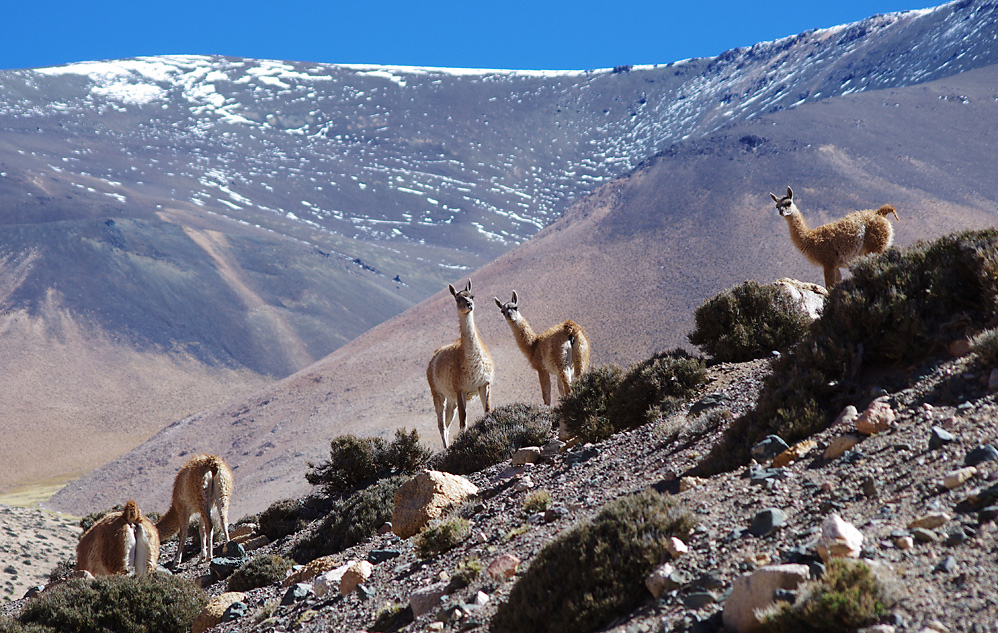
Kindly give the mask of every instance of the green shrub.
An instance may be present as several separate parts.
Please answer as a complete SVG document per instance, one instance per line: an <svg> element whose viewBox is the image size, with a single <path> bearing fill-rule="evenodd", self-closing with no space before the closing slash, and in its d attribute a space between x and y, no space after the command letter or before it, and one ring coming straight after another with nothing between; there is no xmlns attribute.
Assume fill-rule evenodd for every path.
<svg viewBox="0 0 998 633"><path fill-rule="evenodd" d="M971 349L972 353L976 354L978 363L986 367L993 368L998 367L998 329L988 329L975 336L971 341Z"/></svg>
<svg viewBox="0 0 998 633"><path fill-rule="evenodd" d="M883 583L866 563L841 559L833 559L822 578L803 589L795 604L779 603L779 611L765 619L763 630L769 633L849 633L876 623L895 602Z"/></svg>
<svg viewBox="0 0 998 633"><path fill-rule="evenodd" d="M704 362L681 350L677 349L657 354L632 366L623 377L608 403L607 414L614 432L635 428L678 410L683 400L690 398L708 381Z"/></svg>
<svg viewBox="0 0 998 633"><path fill-rule="evenodd" d="M771 285L761 285L754 281L747 281L704 302L695 312L695 328L688 336L688 341L719 362L741 362L766 357L774 350L781 350L799 342L806 332L811 320L786 291Z"/></svg>
<svg viewBox="0 0 998 633"><path fill-rule="evenodd" d="M375 620L370 627L370 631L388 633L398 631L415 620L411 607L398 602L386 603L375 615Z"/></svg>
<svg viewBox="0 0 998 633"><path fill-rule="evenodd" d="M765 380L755 409L733 422L722 440L698 466L694 474L707 475L735 468L748 462L750 448L768 434L777 434L791 445L827 427L837 413L863 392L863 369L892 364L910 364L936 353L944 353L955 334L947 329L957 310L965 321L982 328L996 324L998 317L998 229L950 235L928 244L920 243L903 251L891 249L874 258L865 258L851 268L852 276L831 291L820 318L813 323L803 340L773 363L772 372Z"/></svg>
<svg viewBox="0 0 998 633"><path fill-rule="evenodd" d="M323 520L315 527L311 534L295 545L291 556L300 563L306 563L319 557L336 553L360 543L375 533L386 522L391 521L394 505L394 493L409 478L398 476L384 479L360 491L356 492L345 500L336 504Z"/></svg>
<svg viewBox="0 0 998 633"><path fill-rule="evenodd" d="M479 576L483 568L481 561L475 556L472 557L461 563L454 569L447 587L447 593L448 595L470 586Z"/></svg>
<svg viewBox="0 0 998 633"><path fill-rule="evenodd" d="M523 508L526 513L531 514L547 510L550 505L551 500L549 491L544 490L536 490L527 494L523 501Z"/></svg>
<svg viewBox="0 0 998 633"><path fill-rule="evenodd" d="M415 542L417 554L422 558L428 558L452 549L470 536L470 523L465 519L459 517L434 521L416 537Z"/></svg>
<svg viewBox="0 0 998 633"><path fill-rule="evenodd" d="M242 592L275 584L283 580L287 572L293 566L293 562L280 556L272 554L265 554L253 558L236 570L228 579L228 591Z"/></svg>
<svg viewBox="0 0 998 633"><path fill-rule="evenodd" d="M560 401L554 412L562 430L572 436L578 436L582 441L597 442L610 437L614 430L607 415L608 405L614 393L622 380L623 370L615 364L592 369L581 376L572 386L570 393Z"/></svg>
<svg viewBox="0 0 998 633"><path fill-rule="evenodd" d="M539 446L549 439L552 426L552 418L548 409L521 403L516 403L496 408L457 436L450 447L437 459L435 469L460 475L476 472L511 458L518 449L525 446Z"/></svg>
<svg viewBox="0 0 998 633"><path fill-rule="evenodd" d="M508 600L499 607L491 622L491 633L516 633L524 631L576 633L595 630L606 625L616 617L628 613L646 598L645 579L667 552L666 545L670 536L686 537L695 525L692 516L672 499L648 490L607 504L595 518L562 534L543 548L511 590Z"/></svg>
<svg viewBox="0 0 998 633"><path fill-rule="evenodd" d="M185 578L170 576L148 575L135 577L121 576L105 576L90 580L75 579L52 588L27 603L18 619L21 623L47 626L60 631L86 631L90 633L119 633L124 630L133 633L183 633L189 630L194 619L208 601L203 591Z"/></svg>
<svg viewBox="0 0 998 633"><path fill-rule="evenodd" d="M276 541L290 534L297 533L306 527L307 523L304 513L304 503L298 499L283 499L275 502L260 514L259 521L259 530L272 541Z"/></svg>
<svg viewBox="0 0 998 633"><path fill-rule="evenodd" d="M25 624L13 618L7 617L0 617L0 633L58 633L55 629L38 624Z"/></svg>
<svg viewBox="0 0 998 633"><path fill-rule="evenodd" d="M343 435L331 440L330 460L317 466L309 462L309 470L306 474L306 480L313 485L321 485L326 495L348 492L394 474L412 474L420 470L430 457L431 452L419 444L418 432L414 429L408 434L402 429L398 429L391 444L380 438L359 438L353 435Z"/></svg>

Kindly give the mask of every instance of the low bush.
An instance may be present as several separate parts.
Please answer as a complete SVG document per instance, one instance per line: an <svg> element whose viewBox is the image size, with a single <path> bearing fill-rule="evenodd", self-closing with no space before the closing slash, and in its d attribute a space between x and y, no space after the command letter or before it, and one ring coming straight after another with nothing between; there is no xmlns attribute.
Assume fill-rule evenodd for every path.
<svg viewBox="0 0 998 633"><path fill-rule="evenodd" d="M607 416L614 433L637 427L678 410L684 400L691 398L708 380L703 359L695 358L682 350L677 349L657 354L630 367L615 390L607 405Z"/></svg>
<svg viewBox="0 0 998 633"><path fill-rule="evenodd" d="M416 537L415 542L417 554L422 558L428 558L452 549L470 536L470 523L465 519L458 517L434 521Z"/></svg>
<svg viewBox="0 0 998 633"><path fill-rule="evenodd" d="M623 370L615 364L594 368L585 373L573 384L570 392L559 403L554 410L555 415L560 426L560 432L572 436L578 436L582 442L597 442L612 436L613 428L608 417L608 406L623 377Z"/></svg>
<svg viewBox="0 0 998 633"><path fill-rule="evenodd" d="M304 516L304 503L299 499L283 499L275 502L260 514L259 521L259 529L270 541L276 541L290 534L297 533L306 527L307 523Z"/></svg>
<svg viewBox="0 0 998 633"><path fill-rule="evenodd" d="M822 578L802 589L795 604L779 603L779 610L764 620L763 629L766 633L849 633L877 623L895 602L892 593L866 563L843 559L833 559Z"/></svg>
<svg viewBox="0 0 998 633"><path fill-rule="evenodd" d="M529 493L525 496L522 504L524 512L531 514L546 511L551 503L550 493L545 490L536 490Z"/></svg>
<svg viewBox="0 0 998 633"><path fill-rule="evenodd" d="M406 432L402 429L398 429L392 442L388 442L381 438L360 438L348 434L333 439L330 444L330 460L317 466L309 462L305 478L310 484L322 486L324 492L331 495L348 492L368 485L379 479L401 474L412 474L423 468L432 453L420 445L417 431Z"/></svg>
<svg viewBox="0 0 998 633"><path fill-rule="evenodd" d="M518 633L524 631L576 633L595 630L606 625L615 618L629 612L646 598L645 579L665 555L668 539L673 536L686 538L695 525L692 515L673 500L650 490L608 503L596 517L562 534L544 547L512 588L508 600L499 607L492 620L490 630L494 633Z"/></svg>
<svg viewBox="0 0 998 633"><path fill-rule="evenodd" d="M775 350L782 350L800 341L807 331L811 319L785 290L771 285L761 285L754 281L746 281L704 302L695 312L695 328L688 336L689 343L697 346L717 362L742 362L765 357Z"/></svg>
<svg viewBox="0 0 998 633"><path fill-rule="evenodd" d="M553 419L548 409L521 403L515 403L496 408L457 436L450 447L438 457L434 465L437 470L459 475L473 473L511 458L520 447L543 445L550 437Z"/></svg>
<svg viewBox="0 0 998 633"><path fill-rule="evenodd" d="M121 576L105 576L90 580L75 579L51 588L26 604L18 619L23 625L48 627L60 631L86 631L90 633L119 633L124 630L133 633L183 633L189 630L194 619L208 602L204 592L193 583L185 578L170 576L148 575L135 577Z"/></svg>
<svg viewBox="0 0 998 633"><path fill-rule="evenodd" d="M988 329L975 336L971 341L971 352L977 356L976 361L981 365L988 368L994 368L998 367L998 329Z"/></svg>
<svg viewBox="0 0 998 633"><path fill-rule="evenodd" d="M813 323L804 339L773 363L772 372L766 377L755 409L734 421L723 438L696 468L694 474L705 475L730 470L748 462L750 447L767 435L775 434L792 444L825 428L843 407L863 397L863 370L894 364L910 364L937 353L945 353L951 340L962 333L949 330L954 322L982 329L998 324L998 228L950 235L931 243L920 243L906 250L891 249L876 257L864 259L850 269L853 277L835 286L829 295L821 317Z"/></svg>
<svg viewBox="0 0 998 633"><path fill-rule="evenodd" d="M313 528L311 533L296 544L291 555L298 563L306 563L318 557L336 553L361 542L374 534L385 523L391 521L394 505L394 493L406 481L408 477L398 476L384 479L360 491L356 492L345 500L336 504L321 522Z"/></svg>
<svg viewBox="0 0 998 633"><path fill-rule="evenodd" d="M293 562L280 556L272 554L265 554L253 558L239 568L228 578L228 591L242 592L275 584L283 580L287 572L293 567Z"/></svg>

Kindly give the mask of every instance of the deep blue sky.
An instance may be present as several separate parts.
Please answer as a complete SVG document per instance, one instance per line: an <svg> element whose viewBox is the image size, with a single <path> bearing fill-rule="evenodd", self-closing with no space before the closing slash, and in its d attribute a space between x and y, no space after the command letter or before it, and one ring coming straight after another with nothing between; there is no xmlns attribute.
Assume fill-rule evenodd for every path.
<svg viewBox="0 0 998 633"><path fill-rule="evenodd" d="M356 0L344 1L248 0L146 1L16 0L6 3L0 18L0 68L30 68L75 62L166 54L216 54L267 59L448 67L553 70L584 70L628 64L666 63L692 57L710 57L736 47L859 20L875 14L942 5L940 0L777 0L762 2L739 0L708 1L638 0L615 2L584 0L445 0Z"/></svg>

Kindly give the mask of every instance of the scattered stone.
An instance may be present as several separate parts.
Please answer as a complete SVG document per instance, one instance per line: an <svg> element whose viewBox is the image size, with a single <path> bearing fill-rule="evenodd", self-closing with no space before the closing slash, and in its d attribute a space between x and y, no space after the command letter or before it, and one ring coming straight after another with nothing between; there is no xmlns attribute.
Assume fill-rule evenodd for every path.
<svg viewBox="0 0 998 633"><path fill-rule="evenodd" d="M666 549L674 560L689 552L688 546L681 540L675 537L670 537L665 545Z"/></svg>
<svg viewBox="0 0 998 633"><path fill-rule="evenodd" d="M246 558L246 551L247 551L242 543L231 540L226 542L221 549L221 556L226 557L244 559Z"/></svg>
<svg viewBox="0 0 998 633"><path fill-rule="evenodd" d="M369 561L352 561L340 580L339 592L341 596L346 596L355 591L358 586L369 579L373 570L373 566Z"/></svg>
<svg viewBox="0 0 998 633"><path fill-rule="evenodd" d="M686 595L683 599L683 604L687 609L696 610L704 608L717 602L717 598L711 593L707 591L697 591Z"/></svg>
<svg viewBox="0 0 998 633"><path fill-rule="evenodd" d="M975 448L968 452L965 457L965 466L976 466L988 461L998 461L998 450L992 444L986 444Z"/></svg>
<svg viewBox="0 0 998 633"><path fill-rule="evenodd" d="M679 487L679 491L683 492L697 488L703 484L705 480L694 476L685 476L680 479Z"/></svg>
<svg viewBox="0 0 998 633"><path fill-rule="evenodd" d="M670 575L676 570L671 564L665 563L654 570L645 580L645 585L654 598L658 599L667 591L679 588L670 582Z"/></svg>
<svg viewBox="0 0 998 633"><path fill-rule="evenodd" d="M250 537L242 537L238 540L235 539L232 541L238 544L246 551L254 551L271 543L270 539L265 535L257 535Z"/></svg>
<svg viewBox="0 0 998 633"><path fill-rule="evenodd" d="M858 558L862 550L863 535L854 525L841 519L838 514L833 513L826 518L822 525L822 532L817 545L817 550L823 561L827 562L832 558Z"/></svg>
<svg viewBox="0 0 998 633"><path fill-rule="evenodd" d="M858 630L857 633L895 633L896 629L895 627L887 624L879 624L863 628Z"/></svg>
<svg viewBox="0 0 998 633"><path fill-rule="evenodd" d="M211 560L209 566L210 575L216 581L225 579L232 575L235 571L245 563L245 558L221 557L216 557Z"/></svg>
<svg viewBox="0 0 998 633"><path fill-rule="evenodd" d="M289 606L305 600L313 594L311 585L306 583L297 583L288 588L282 599L281 604L283 606Z"/></svg>
<svg viewBox="0 0 998 633"><path fill-rule="evenodd" d="M943 480L943 486L948 489L954 489L962 485L971 479L977 474L978 470L975 466L968 466L950 471L945 474Z"/></svg>
<svg viewBox="0 0 998 633"><path fill-rule="evenodd" d="M833 426L844 425L851 425L859 415L859 413L856 407L852 405L848 405L842 410L833 423Z"/></svg>
<svg viewBox="0 0 998 633"><path fill-rule="evenodd" d="M556 505L547 509L544 513L544 523L550 523L556 521L569 515L569 511L564 505Z"/></svg>
<svg viewBox="0 0 998 633"><path fill-rule="evenodd" d="M542 451L541 447L522 447L513 455L511 463L512 466L518 466L530 463L536 463L541 459Z"/></svg>
<svg viewBox="0 0 998 633"><path fill-rule="evenodd" d="M513 489L517 492L524 492L533 488L534 487L534 483L531 477L525 474L519 477Z"/></svg>
<svg viewBox="0 0 998 633"><path fill-rule="evenodd" d="M226 592L210 600L201 612L195 618L191 628L191 633L203 633L209 629L221 623L223 616L231 605L238 602L244 602L246 599L246 594L241 592Z"/></svg>
<svg viewBox="0 0 998 633"><path fill-rule="evenodd" d="M937 528L945 524L951 520L951 516L943 512L932 512L916 518L909 523L907 527L910 529L916 528L933 529Z"/></svg>
<svg viewBox="0 0 998 633"><path fill-rule="evenodd" d="M828 447L824 451L823 456L824 460L829 461L837 459L858 444L862 438L858 435L851 433L837 437L830 442Z"/></svg>
<svg viewBox="0 0 998 633"><path fill-rule="evenodd" d="M954 442L956 439L954 435L948 431L938 426L933 426L930 431L929 448L931 450L935 450L942 447L946 444Z"/></svg>
<svg viewBox="0 0 998 633"><path fill-rule="evenodd" d="M914 545L914 541L912 536L902 536L895 539L895 544L900 550L905 551L910 550Z"/></svg>
<svg viewBox="0 0 998 633"><path fill-rule="evenodd" d="M998 506L993 505L983 508L978 514L978 519L979 523L986 523L998 519Z"/></svg>
<svg viewBox="0 0 998 633"><path fill-rule="evenodd" d="M410 606L413 612L413 616L417 618L441 607L442 599L446 594L447 582L438 582L422 588L414 592L410 597Z"/></svg>
<svg viewBox="0 0 998 633"><path fill-rule="evenodd" d="M827 296L827 289L817 284L809 283L790 278L782 278L768 285L784 290L791 297L791 301L804 311L813 321L819 318L823 309Z"/></svg>
<svg viewBox="0 0 998 633"><path fill-rule="evenodd" d="M965 531L963 527L958 527L948 532L946 539L944 540L944 544L948 546L954 547L962 544L970 538L970 534Z"/></svg>
<svg viewBox="0 0 998 633"><path fill-rule="evenodd" d="M229 533L231 541L244 537L251 537L257 533L259 529L257 524L253 523L244 523L233 526Z"/></svg>
<svg viewBox="0 0 998 633"><path fill-rule="evenodd" d="M896 416L890 405L886 401L880 400L876 400L855 420L855 429L862 435L869 436L885 432L892 428Z"/></svg>
<svg viewBox="0 0 998 633"><path fill-rule="evenodd" d="M786 451L789 447L783 439L776 435L769 435L752 447L751 452L751 456L759 462L763 462L768 461Z"/></svg>
<svg viewBox="0 0 998 633"><path fill-rule="evenodd" d="M386 522L378 529L378 535L384 535L392 532L392 526L391 522Z"/></svg>
<svg viewBox="0 0 998 633"><path fill-rule="evenodd" d="M911 535L916 541L926 543L933 543L939 541L939 535L932 530L921 528L913 528L911 531Z"/></svg>
<svg viewBox="0 0 998 633"><path fill-rule="evenodd" d="M751 633L761 628L761 622L758 614L772 603L776 589L794 590L809 579L809 571L806 565L789 564L763 567L748 575L743 575L734 581L732 592L725 602L722 616L724 626L727 630L737 633Z"/></svg>
<svg viewBox="0 0 998 633"><path fill-rule="evenodd" d="M753 519L752 523L748 529L749 533L755 536L760 537L767 535L782 527L786 524L787 518L786 513L777 508L768 508L758 512Z"/></svg>
<svg viewBox="0 0 998 633"><path fill-rule="evenodd" d="M381 549L377 550L372 550L368 555L367 560L373 564L379 564L398 557L402 554L401 550L396 550Z"/></svg>
<svg viewBox="0 0 998 633"><path fill-rule="evenodd" d="M687 414L690 417L694 417L709 409L725 405L729 402L729 398L719 393L708 394L698 401L692 404Z"/></svg>
<svg viewBox="0 0 998 633"><path fill-rule="evenodd" d="M947 556L934 567L934 572L939 573L951 573L955 570L957 563L955 557L951 555Z"/></svg>
<svg viewBox="0 0 998 633"><path fill-rule="evenodd" d="M957 339L951 342L949 346L949 352L955 359L966 355L970 353L972 345L969 339L965 338Z"/></svg>
<svg viewBox="0 0 998 633"><path fill-rule="evenodd" d="M557 439L551 439L541 448L541 459L548 461L552 459L560 453L561 453L565 446L565 442Z"/></svg>
<svg viewBox="0 0 998 633"><path fill-rule="evenodd" d="M340 566L322 573L316 577L312 587L316 597L321 598L336 591L343 596L347 595L355 590L358 585L369 578L373 570L373 565L369 562L352 560Z"/></svg>
<svg viewBox="0 0 998 633"><path fill-rule="evenodd" d="M245 601L237 601L228 606L220 619L220 623L229 622L243 617L247 615L249 608Z"/></svg>
<svg viewBox="0 0 998 633"><path fill-rule="evenodd" d="M812 450L818 446L816 440L806 440L796 444L792 447L784 451L775 457L772 465L777 468L781 468L800 459Z"/></svg>
<svg viewBox="0 0 998 633"><path fill-rule="evenodd" d="M498 557L489 564L487 571L490 577L495 580L505 580L514 576L519 569L520 559L512 554L505 554Z"/></svg>
<svg viewBox="0 0 998 633"><path fill-rule="evenodd" d="M392 518L393 533L402 538L408 538L418 533L433 519L439 518L446 507L462 503L470 497L478 494L479 488L463 477L431 470L425 470L400 486L393 497L395 505Z"/></svg>
<svg viewBox="0 0 998 633"><path fill-rule="evenodd" d="M862 491L867 498L873 499L879 497L878 489L875 478L867 474L862 480L861 483Z"/></svg>
<svg viewBox="0 0 998 633"><path fill-rule="evenodd" d="M300 569L289 575L281 582L281 587L289 587L298 583L310 583L319 575L334 569L340 565L341 561L334 555L330 555L315 559Z"/></svg>

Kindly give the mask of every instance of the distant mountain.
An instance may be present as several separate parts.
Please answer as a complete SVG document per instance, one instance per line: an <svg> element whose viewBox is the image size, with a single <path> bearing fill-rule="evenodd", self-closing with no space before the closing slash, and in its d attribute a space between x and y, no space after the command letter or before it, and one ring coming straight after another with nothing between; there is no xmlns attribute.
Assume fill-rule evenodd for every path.
<svg viewBox="0 0 998 633"><path fill-rule="evenodd" d="M777 213L767 193L792 184L805 217L815 226L850 211L890 203L898 207L897 242L901 247L956 230L992 226L998 222L998 188L992 161L998 127L998 64L930 83L833 98L735 124L708 138L680 143L585 197L538 235L473 273L477 322L497 364L494 403L541 402L535 372L529 369L491 298L518 291L522 313L540 329L570 316L587 328L596 364L627 364L684 343L696 308L703 300L748 278L766 282L787 276L820 283L822 274L793 247L786 222ZM175 423L132 452L70 484L50 501L52 507L78 512L107 505L126 492L151 508L166 507L169 479L188 453L203 450L223 453L236 468L235 514L261 510L275 500L305 493L305 462L328 458L328 439L343 433L390 436L396 428L417 428L426 445L440 448L433 410L423 372L435 347L456 337L457 323L453 299L446 290L368 332L312 366L226 406ZM473 420L482 414L476 400L469 405ZM123 482L109 495L109 482Z"/></svg>
<svg viewBox="0 0 998 633"><path fill-rule="evenodd" d="M994 41L998 11L990 2L960 2L929 10L892 14L731 51L719 57L655 66L569 73L549 73L340 66L202 57L146 58L0 73L0 311L0 360L13 381L0 388L0 408L14 412L0 427L14 434L17 457L0 468L0 486L88 469L138 443L168 423L306 367L370 330L429 296L521 245L527 246L543 227L555 231L567 209L594 204L586 195L625 173L633 181L653 155L705 151L733 126L841 95L910 86L998 63ZM690 271L675 269L669 285L647 308L675 319L687 318L706 286L689 285ZM648 349L648 334L602 347L608 360ZM563 294L573 282L533 266L519 271ZM671 210L668 221L691 232L692 208ZM625 236L642 225L621 216L606 237ZM682 188L698 182L707 196L715 179L698 169ZM682 249L683 231L664 233L660 249ZM574 261L603 266L603 254L583 251L581 241ZM730 258L724 266L741 274L752 265ZM766 147L749 140L734 147L765 153ZM683 198L681 189L662 192L661 203ZM608 308L621 299L603 292L598 299ZM373 416L367 428L383 430L385 418ZM67 457L41 461L37 456L54 451ZM588 271L573 267L569 278L586 278ZM422 397L408 405L423 410Z"/></svg>

